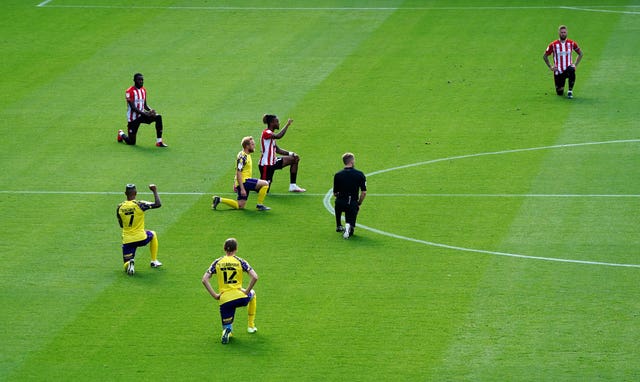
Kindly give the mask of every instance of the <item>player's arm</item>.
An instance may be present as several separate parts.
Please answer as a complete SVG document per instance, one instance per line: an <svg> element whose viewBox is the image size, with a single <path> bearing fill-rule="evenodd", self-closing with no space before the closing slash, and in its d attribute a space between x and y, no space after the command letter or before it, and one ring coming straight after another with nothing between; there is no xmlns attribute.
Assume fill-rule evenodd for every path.
<svg viewBox="0 0 640 382"><path fill-rule="evenodd" d="M298 155L294 152L291 152L280 148L278 145L275 145L275 150L277 154L288 156L296 156Z"/></svg>
<svg viewBox="0 0 640 382"><path fill-rule="evenodd" d="M208 269L204 274L202 278L202 282L204 286L209 293L214 299L219 300L220 298L221 294L216 293L212 286L211 287L210 281L212 274Z"/></svg>
<svg viewBox="0 0 640 382"><path fill-rule="evenodd" d="M145 99L144 109L146 114L151 117L155 117L157 113L156 112L154 109L150 108Z"/></svg>
<svg viewBox="0 0 640 382"><path fill-rule="evenodd" d="M150 116L151 116L152 111L154 113L156 112L149 108L145 100L145 104L143 108L145 110L141 110L136 107L134 102L131 100L127 100L127 102L132 110L139 114Z"/></svg>
<svg viewBox="0 0 640 382"><path fill-rule="evenodd" d="M137 108L134 101L130 99L127 99L127 102L130 108L135 112L139 114L146 114L146 112Z"/></svg>
<svg viewBox="0 0 640 382"><path fill-rule="evenodd" d="M244 187L243 177L242 174L242 170L240 169L239 168L236 172L236 178L239 189L240 187L241 194L243 197L247 195L246 191Z"/></svg>
<svg viewBox="0 0 640 382"><path fill-rule="evenodd" d="M361 190L358 201L358 205L361 205L363 202L366 196L366 190Z"/></svg>
<svg viewBox="0 0 640 382"><path fill-rule="evenodd" d="M116 210L116 214L118 222L120 227L123 228L123 223L120 215L119 212L120 205L119 204Z"/></svg>
<svg viewBox="0 0 640 382"><path fill-rule="evenodd" d="M555 66L551 64L548 58L549 56L549 55L546 50L545 53L543 55L543 59L548 67L551 71L555 71Z"/></svg>
<svg viewBox="0 0 640 382"><path fill-rule="evenodd" d="M364 174L362 174L362 176L360 180L360 186L359 184L360 192L360 193L358 201L358 205L361 205L364 200L366 196L367 188L366 182L366 178Z"/></svg>
<svg viewBox="0 0 640 382"><path fill-rule="evenodd" d="M161 200L157 191L157 187L155 184L151 184L150 186L149 184L149 188L152 192L154 196L154 203L149 205L151 209L152 208L160 208L162 205Z"/></svg>
<svg viewBox="0 0 640 382"><path fill-rule="evenodd" d="M249 284L246 289L244 289L245 294L247 294L247 296L254 287L257 282L258 278L258 275L253 268L247 272L251 278Z"/></svg>
<svg viewBox="0 0 640 382"><path fill-rule="evenodd" d="M243 156L239 155L237 159L236 172L236 181L243 197L247 195L247 193L244 186L243 176L242 172L246 163L246 158Z"/></svg>
<svg viewBox="0 0 640 382"><path fill-rule="evenodd" d="M290 117L285 125L277 134L273 134L272 138L273 137L275 139L279 139L283 137L291 124L293 123L293 121Z"/></svg>
<svg viewBox="0 0 640 382"><path fill-rule="evenodd" d="M574 67L577 67L579 63L582 59L583 57L583 53L581 49L579 48L578 48L575 50L578 55L578 56L574 64Z"/></svg>

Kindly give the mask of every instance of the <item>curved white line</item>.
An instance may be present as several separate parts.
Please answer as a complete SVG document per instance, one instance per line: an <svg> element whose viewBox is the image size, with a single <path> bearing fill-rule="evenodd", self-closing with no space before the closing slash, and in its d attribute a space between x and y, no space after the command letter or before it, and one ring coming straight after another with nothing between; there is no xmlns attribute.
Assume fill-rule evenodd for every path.
<svg viewBox="0 0 640 382"><path fill-rule="evenodd" d="M533 256L511 253L484 250L450 245L422 240L399 235L384 231L364 225L358 223L358 227L378 234L399 239L413 242L430 246L467 252L471 252L501 256L527 259L581 264L607 266L620 267L640 268L640 264L629 264L602 262L583 260L575 260L559 258ZM531 148L507 150L494 152L471 154L438 159L395 167L394 168L379 170L366 175L370 176L401 169L440 162L450 160L463 159L489 155L495 155L559 148L608 144L621 143L631 143L640 142L640 139L631 139L629 140L619 140L556 145ZM333 191L331 188L325 195L323 202L324 206L331 214L335 215L335 211L330 202Z"/></svg>

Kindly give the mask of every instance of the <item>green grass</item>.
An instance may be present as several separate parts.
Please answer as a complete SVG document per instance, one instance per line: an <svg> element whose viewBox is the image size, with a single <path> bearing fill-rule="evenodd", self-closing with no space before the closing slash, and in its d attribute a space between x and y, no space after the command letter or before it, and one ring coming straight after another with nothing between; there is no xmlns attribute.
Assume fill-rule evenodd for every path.
<svg viewBox="0 0 640 382"><path fill-rule="evenodd" d="M640 9L634 1L580 1L578 9L558 8L555 1L239 1L174 0L129 2L98 0L53 0L47 4L10 0L0 5L0 119L2 123L0 197L1 226L0 311L0 380L192 380L198 378L230 378L231 368L254 380L492 380L631 381L640 378L638 315L640 145L638 95ZM287 195L287 174L279 171L267 202L271 212L210 210L211 194L230 194L234 158L243 135L259 136L263 112L296 120L281 145L302 155L299 179L307 194ZM259 272L257 335L245 334L246 313L240 309L231 345L221 346L218 308L199 282L203 273L230 236L239 238L240 252ZM148 248L140 249L136 276L128 278L122 271L115 208L129 182L158 185L164 207L147 213L147 227L159 234L161 269L147 269ZM333 217L323 205L344 151L355 152L358 167L368 175L369 194L359 216L357 235L346 242L334 232ZM135 148L115 143L115 132L124 126L124 94L134 72L144 72L151 105L164 115L167 150L155 149L153 129L143 125ZM556 96L541 55L563 22L585 51L572 101ZM634 265L622 267L587 262Z"/></svg>

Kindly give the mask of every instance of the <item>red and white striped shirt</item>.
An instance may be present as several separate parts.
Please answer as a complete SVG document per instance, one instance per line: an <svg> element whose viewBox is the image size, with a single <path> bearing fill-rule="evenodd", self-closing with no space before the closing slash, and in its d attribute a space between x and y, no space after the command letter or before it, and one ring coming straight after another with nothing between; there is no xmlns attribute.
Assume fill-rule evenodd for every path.
<svg viewBox="0 0 640 382"><path fill-rule="evenodd" d="M261 155L259 165L264 166L270 166L275 164L277 159L276 154L276 140L274 137L273 139L274 133L272 130L266 129L262 131L261 140Z"/></svg>
<svg viewBox="0 0 640 382"><path fill-rule="evenodd" d="M134 86L130 86L132 87L128 88L125 95L127 103L127 119L129 123L139 118L141 114L138 113L131 108L129 101L132 101L138 110L143 110L146 102L146 89L143 87L139 88L139 89Z"/></svg>
<svg viewBox="0 0 640 382"><path fill-rule="evenodd" d="M554 66L556 67L555 74L560 74L573 64L572 59L572 51L574 51L580 55L580 49L578 45L574 40L567 39L563 42L560 40L556 40L551 43L547 48L545 52L546 56L553 54Z"/></svg>

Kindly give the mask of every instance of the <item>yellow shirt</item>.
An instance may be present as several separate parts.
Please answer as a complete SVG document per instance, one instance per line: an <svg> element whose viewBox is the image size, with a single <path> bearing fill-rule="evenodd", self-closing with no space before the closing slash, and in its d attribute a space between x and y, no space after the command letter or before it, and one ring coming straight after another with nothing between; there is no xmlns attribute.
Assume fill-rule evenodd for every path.
<svg viewBox="0 0 640 382"><path fill-rule="evenodd" d="M244 150L238 153L236 163L236 170L241 171L242 183L244 183L247 179L252 177L252 160L251 155L244 152ZM235 186L238 186L237 177L236 177L234 182Z"/></svg>
<svg viewBox="0 0 640 382"><path fill-rule="evenodd" d="M224 256L215 260L211 265L208 272L217 276L218 287L221 294L220 300L219 301L221 305L227 302L248 296L241 290L243 279L243 272L248 272L252 270L251 266L243 259L237 256Z"/></svg>
<svg viewBox="0 0 640 382"><path fill-rule="evenodd" d="M118 205L117 212L117 216L119 223L122 228L122 234L123 244L145 240L147 236L146 234L144 222L144 212L152 207L152 202L131 200L129 201L125 201Z"/></svg>

